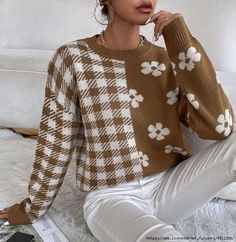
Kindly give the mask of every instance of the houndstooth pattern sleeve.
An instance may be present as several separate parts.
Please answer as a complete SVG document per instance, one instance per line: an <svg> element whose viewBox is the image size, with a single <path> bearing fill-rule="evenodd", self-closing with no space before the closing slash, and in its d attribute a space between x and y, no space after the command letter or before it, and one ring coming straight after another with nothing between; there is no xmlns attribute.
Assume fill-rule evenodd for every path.
<svg viewBox="0 0 236 242"><path fill-rule="evenodd" d="M78 137L82 126L78 106L76 80L73 69L73 61L66 47L65 46L58 48L51 59L48 66L48 75L45 90L44 100L41 117L33 166L28 187L29 196L20 202L20 204L14 204L9 211L8 218L9 224L24 224L33 223L43 216L46 211L52 204L63 182L69 164L72 158L73 152L78 143Z"/></svg>

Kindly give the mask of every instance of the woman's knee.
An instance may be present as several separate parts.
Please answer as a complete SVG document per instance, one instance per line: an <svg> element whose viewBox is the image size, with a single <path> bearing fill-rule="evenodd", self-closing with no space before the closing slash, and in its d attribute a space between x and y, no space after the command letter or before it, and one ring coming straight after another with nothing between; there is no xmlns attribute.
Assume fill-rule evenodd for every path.
<svg viewBox="0 0 236 242"><path fill-rule="evenodd" d="M229 136L229 137L222 141L219 141L217 142L221 149L223 155L222 156L221 160L226 163L227 166L230 173L230 177L231 175L233 178L232 182L235 181L236 181L236 131Z"/></svg>
<svg viewBox="0 0 236 242"><path fill-rule="evenodd" d="M213 153L212 153L214 157L223 161L233 160L231 159L234 157L236 157L236 132L233 133L225 139L223 140L219 140L209 145L209 149L211 149Z"/></svg>
<svg viewBox="0 0 236 242"><path fill-rule="evenodd" d="M230 134L226 139L219 141L220 142L224 145L228 146L233 148L233 150L236 150L236 132L234 132ZM236 154L236 151L235 152Z"/></svg>
<svg viewBox="0 0 236 242"><path fill-rule="evenodd" d="M95 203L86 204L84 207L85 213L85 219L91 232L99 241L104 242L108 242L112 241L117 242L146 242L150 241L150 238L154 236L158 236L159 238L169 236L182 236L173 226L162 222L161 220L151 214L151 211L143 209L136 202L129 200L117 198L108 199L100 200L97 204ZM162 239L159 239L159 241L171 241Z"/></svg>
<svg viewBox="0 0 236 242"><path fill-rule="evenodd" d="M95 201L95 203L84 206L85 211L85 219L89 228L91 232L99 241L104 242L111 242L109 241L120 242L124 241L127 242L135 242L137 237L141 231L152 226L156 221L157 219L146 211L140 208L140 206L134 202L126 199L116 198L111 198L103 201L99 201L97 205Z"/></svg>

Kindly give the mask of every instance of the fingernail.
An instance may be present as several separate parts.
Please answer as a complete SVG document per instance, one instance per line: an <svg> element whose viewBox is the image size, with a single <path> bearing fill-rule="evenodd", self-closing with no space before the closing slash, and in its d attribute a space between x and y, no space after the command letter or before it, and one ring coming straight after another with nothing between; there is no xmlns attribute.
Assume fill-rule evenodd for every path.
<svg viewBox="0 0 236 242"><path fill-rule="evenodd" d="M145 23L145 25L149 23L151 19L150 17Z"/></svg>
<svg viewBox="0 0 236 242"><path fill-rule="evenodd" d="M155 38L156 42L159 38L159 34L158 32Z"/></svg>
<svg viewBox="0 0 236 242"><path fill-rule="evenodd" d="M3 225L6 225L4 226L9 225L9 222L8 221L4 222Z"/></svg>

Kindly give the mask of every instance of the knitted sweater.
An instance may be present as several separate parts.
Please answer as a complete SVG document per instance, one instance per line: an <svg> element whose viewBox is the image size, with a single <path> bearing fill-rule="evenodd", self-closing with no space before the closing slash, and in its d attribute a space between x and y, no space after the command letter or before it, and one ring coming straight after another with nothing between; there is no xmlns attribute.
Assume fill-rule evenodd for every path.
<svg viewBox="0 0 236 242"><path fill-rule="evenodd" d="M97 44L96 40L97 34L87 38L79 39L64 44L57 49L50 60L48 68L48 76L45 89L45 95L32 172L28 188L29 196L20 202L11 206L8 219L10 224L26 224L36 222L52 204L62 183L74 150L76 154L76 180L79 191L90 191L114 186L144 177L167 169L175 166L193 154L182 132L181 123L201 138L213 140L224 140L233 132L233 109L217 77L213 66L202 46L196 38L192 36L181 15L164 28L163 33L166 49L151 43L145 38L143 46L127 50L115 50Z"/></svg>

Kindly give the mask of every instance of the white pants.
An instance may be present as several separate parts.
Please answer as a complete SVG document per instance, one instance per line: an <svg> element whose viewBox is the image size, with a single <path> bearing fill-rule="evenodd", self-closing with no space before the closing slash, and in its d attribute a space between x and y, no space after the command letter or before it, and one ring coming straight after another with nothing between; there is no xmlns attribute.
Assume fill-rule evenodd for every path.
<svg viewBox="0 0 236 242"><path fill-rule="evenodd" d="M194 154L174 167L164 171L143 178L138 180L125 183L109 188L88 192L84 205L84 216L88 226L93 235L101 242L121 242L180 241L190 241L173 227L175 223L193 214L202 206L213 198L229 184L236 181L236 133L232 133L227 139L214 142L199 152ZM170 237L169 239L164 237Z"/></svg>

